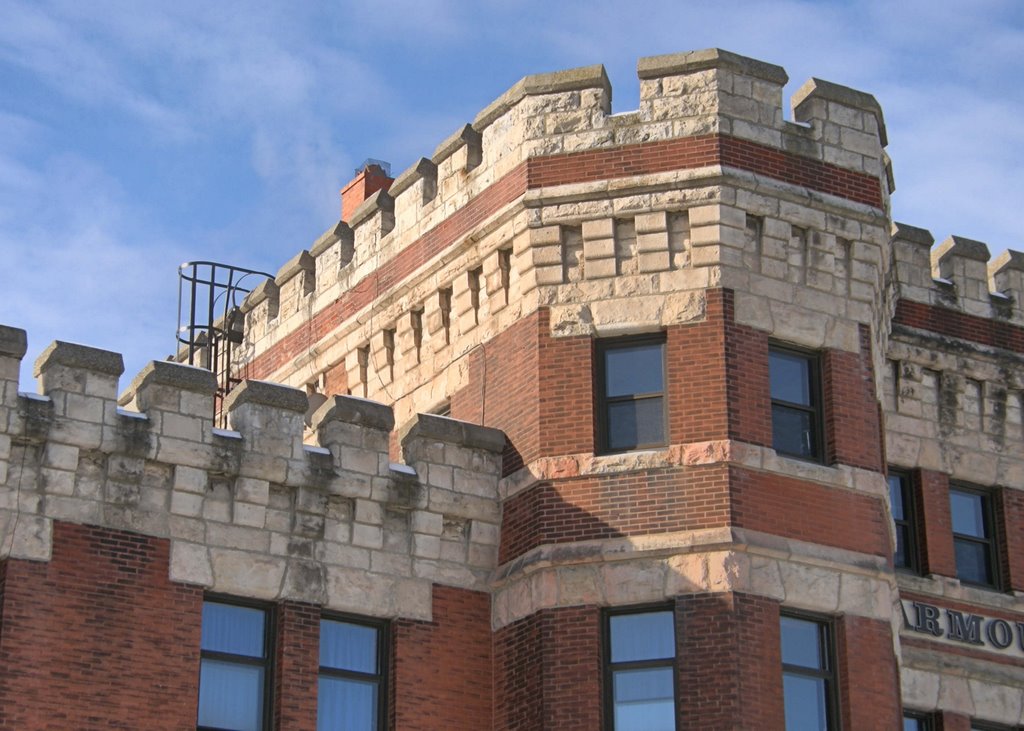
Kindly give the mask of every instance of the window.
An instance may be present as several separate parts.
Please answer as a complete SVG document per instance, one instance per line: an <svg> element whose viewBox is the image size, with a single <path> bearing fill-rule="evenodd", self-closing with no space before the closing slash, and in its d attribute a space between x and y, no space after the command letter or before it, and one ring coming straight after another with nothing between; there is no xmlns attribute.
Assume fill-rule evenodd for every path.
<svg viewBox="0 0 1024 731"><path fill-rule="evenodd" d="M672 609L608 613L606 617L606 681L607 717L610 721L609 726L614 731L674 731L676 714L675 705L675 654L674 613Z"/></svg>
<svg viewBox="0 0 1024 731"><path fill-rule="evenodd" d="M903 717L903 731L932 731L932 726L927 715L909 712L906 712Z"/></svg>
<svg viewBox="0 0 1024 731"><path fill-rule="evenodd" d="M785 725L786 731L832 731L838 728L836 712L836 685L830 623L797 616L785 616L781 616L781 647L783 674Z"/></svg>
<svg viewBox="0 0 1024 731"><path fill-rule="evenodd" d="M995 587L997 583L994 559L993 542L991 495L986 492L961 486L950 488L951 515L957 574L958 578L965 583L991 587Z"/></svg>
<svg viewBox="0 0 1024 731"><path fill-rule="evenodd" d="M270 650L268 612L262 608L207 600L203 605L201 635L201 664L198 721L199 729L229 729L233 731L262 731L267 725Z"/></svg>
<svg viewBox="0 0 1024 731"><path fill-rule="evenodd" d="M323 618L320 624L319 674L318 689L318 731L378 731L383 728L385 691L384 687L385 655L385 628L382 624L341 619Z"/></svg>
<svg viewBox="0 0 1024 731"><path fill-rule="evenodd" d="M769 352L769 371L772 406L772 423L773 447L780 453L805 459L822 460L823 449L819 363L818 356L796 350L773 346Z"/></svg>
<svg viewBox="0 0 1024 731"><path fill-rule="evenodd" d="M597 362L598 441L602 452L616 452L642 448L662 446L666 443L666 427L664 381L664 336L598 341Z"/></svg>
<svg viewBox="0 0 1024 731"><path fill-rule="evenodd" d="M906 474L890 470L888 481L891 513L895 524L896 542L894 564L896 568L918 571L919 567L917 545L914 496L910 479Z"/></svg>

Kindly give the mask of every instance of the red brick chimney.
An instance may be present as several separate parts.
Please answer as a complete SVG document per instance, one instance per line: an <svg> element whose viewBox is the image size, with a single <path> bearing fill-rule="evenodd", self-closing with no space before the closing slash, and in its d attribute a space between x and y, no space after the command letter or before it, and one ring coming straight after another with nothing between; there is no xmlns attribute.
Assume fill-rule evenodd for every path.
<svg viewBox="0 0 1024 731"><path fill-rule="evenodd" d="M389 170L385 162L367 160L356 174L355 178L341 190L341 201L342 209L341 218L342 222L348 222L355 209L369 197L379 190L388 190L393 180L389 175Z"/></svg>

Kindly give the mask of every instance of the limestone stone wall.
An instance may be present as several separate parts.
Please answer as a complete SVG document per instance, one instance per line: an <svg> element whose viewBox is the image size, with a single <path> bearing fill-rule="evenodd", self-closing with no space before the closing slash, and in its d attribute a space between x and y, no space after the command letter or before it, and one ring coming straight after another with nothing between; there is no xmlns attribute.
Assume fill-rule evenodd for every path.
<svg viewBox="0 0 1024 731"><path fill-rule="evenodd" d="M123 365L119 354L61 342L53 343L35 363L40 394L19 393L18 370L27 343L24 331L0 326L0 558L49 560L54 520L135 531L171 541L170 578L234 596L301 601L372 616L430 619L432 584L485 590L496 563L500 509L497 489L503 433L437 416L417 418L401 438L406 464L391 463L387 449L394 420L391 408L355 397L333 397L311 417L317 444L303 444L307 396L299 390L259 381L245 382L225 402L232 429L213 428L213 373L168 362L150 362L118 399L117 388Z"/></svg>
<svg viewBox="0 0 1024 731"><path fill-rule="evenodd" d="M466 383L465 355L538 307L551 307L553 335L635 333L703 317L703 289L729 286L737 291L737 319L797 345L858 351L858 323L871 324L876 334L884 316L880 295L887 273L889 175L883 114L871 95L812 78L792 98L794 122L783 119L782 88L789 78L780 67L713 49L640 59L641 101L637 112L610 115L610 86L602 66L526 77L395 180L389 192L374 193L345 223L336 225L247 298L245 340L237 366L239 373L317 389L324 381L343 382L348 392L394 404L399 425L418 412L435 409ZM617 155L637 157L620 169ZM873 351L881 366L882 342Z"/></svg>

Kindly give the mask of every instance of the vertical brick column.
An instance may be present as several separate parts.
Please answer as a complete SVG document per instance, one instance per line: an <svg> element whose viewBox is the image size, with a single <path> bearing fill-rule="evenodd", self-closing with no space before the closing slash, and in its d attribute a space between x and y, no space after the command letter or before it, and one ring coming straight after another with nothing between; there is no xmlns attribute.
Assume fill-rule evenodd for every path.
<svg viewBox="0 0 1024 731"><path fill-rule="evenodd" d="M920 532L922 567L923 573L954 577L956 573L955 555L953 543L949 493L949 475L927 470L915 471L914 477L920 499L919 503L922 523Z"/></svg>
<svg viewBox="0 0 1024 731"><path fill-rule="evenodd" d="M823 387L825 402L825 426L828 460L832 463L840 463L877 471L883 470L881 427L871 359L870 329L862 326L860 330L860 353L832 350L826 351L823 361Z"/></svg>
<svg viewBox="0 0 1024 731"><path fill-rule="evenodd" d="M681 731L712 728L774 729L784 725L778 604L771 600L737 593L723 593L686 596L676 599L676 622L678 669L677 699L679 712L678 727Z"/></svg>
<svg viewBox="0 0 1024 731"><path fill-rule="evenodd" d="M317 727L317 696L319 661L319 631L320 609L314 605L292 602L284 602L279 605L276 612L274 696L274 716L275 728L284 731L315 731Z"/></svg>
<svg viewBox="0 0 1024 731"><path fill-rule="evenodd" d="M542 611L500 629L495 633L495 710L494 727L507 731L534 731L538 729L557 729L561 731L591 731L602 727L601 615L598 607L583 606Z"/></svg>
<svg viewBox="0 0 1024 731"><path fill-rule="evenodd" d="M969 717L959 714L948 712L940 712L936 717L936 731L970 731L971 725L971 721Z"/></svg>
<svg viewBox="0 0 1024 731"><path fill-rule="evenodd" d="M893 646L891 625L887 622L849 615L836 622L836 636L843 728L856 729L880 729L899 728L902 715L899 672Z"/></svg>
<svg viewBox="0 0 1024 731"><path fill-rule="evenodd" d="M430 622L399 620L393 624L389 698L391 725L397 731L449 731L453 729L492 729L492 659L490 621L490 598L487 594L437 585L433 590L433 616Z"/></svg>
<svg viewBox="0 0 1024 731"><path fill-rule="evenodd" d="M1021 490L1004 488L999 494L996 504L996 537L1000 552L999 560L1002 571L1002 586L1009 590L1024 591L1024 494Z"/></svg>

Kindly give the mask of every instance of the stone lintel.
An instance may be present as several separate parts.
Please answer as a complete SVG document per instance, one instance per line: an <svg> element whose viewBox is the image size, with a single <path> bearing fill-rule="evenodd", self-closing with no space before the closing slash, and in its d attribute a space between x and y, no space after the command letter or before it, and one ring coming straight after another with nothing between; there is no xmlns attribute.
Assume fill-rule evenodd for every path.
<svg viewBox="0 0 1024 731"><path fill-rule="evenodd" d="M958 236L950 236L937 246L933 254L933 260L939 262L949 257L955 257L984 262L988 262L990 258L990 253L987 245L982 242Z"/></svg>
<svg viewBox="0 0 1024 731"><path fill-rule="evenodd" d="M934 237L928 229L921 228L898 222L893 222L891 233L891 238L916 244L926 247L929 249L934 245Z"/></svg>
<svg viewBox="0 0 1024 731"><path fill-rule="evenodd" d="M277 274L274 281L279 287L298 274L303 271L311 273L315 272L315 263L310 251L302 250L283 265Z"/></svg>
<svg viewBox="0 0 1024 731"><path fill-rule="evenodd" d="M151 361L139 372L119 399L120 404L129 403L139 392L151 386L159 385L172 387L179 390L209 395L213 395L217 388L216 378L213 372L203 368L166 361Z"/></svg>
<svg viewBox="0 0 1024 731"><path fill-rule="evenodd" d="M640 58L637 65L637 74L640 79L649 79L690 73L715 68L723 68L745 76L750 76L783 86L788 82L789 78L784 68L717 48Z"/></svg>
<svg viewBox="0 0 1024 731"><path fill-rule="evenodd" d="M806 102L812 99L821 99L874 114L877 123L880 142L884 148L887 144L887 136L882 109L873 95L831 82L812 77L807 81L793 94L791 102L794 113L794 118L800 119L799 108Z"/></svg>
<svg viewBox="0 0 1024 731"><path fill-rule="evenodd" d="M313 414L311 422L313 430L318 430L333 421L349 423L389 432L394 428L394 413L392 408L381 403L353 396L334 395L330 397Z"/></svg>
<svg viewBox="0 0 1024 731"><path fill-rule="evenodd" d="M0 356L12 357L19 359L23 358L27 350L27 334L25 330L18 328L2 325L0 325Z"/></svg>
<svg viewBox="0 0 1024 731"><path fill-rule="evenodd" d="M504 449L506 438L503 431L432 414L418 414L415 420L400 440L404 448L409 439L426 439L443 442L475 449L482 449L500 454Z"/></svg>
<svg viewBox="0 0 1024 731"><path fill-rule="evenodd" d="M347 223L340 221L332 227L319 236L309 250L310 255L315 258L321 254L336 242L346 240L352 241L353 233Z"/></svg>
<svg viewBox="0 0 1024 731"><path fill-rule="evenodd" d="M394 198L407 189L420 179L436 180L437 174L437 167L435 163L429 159L421 157L418 161L395 178L389 189L390 195Z"/></svg>
<svg viewBox="0 0 1024 731"><path fill-rule="evenodd" d="M224 410L229 412L245 404L254 404L304 414L308 407L308 399L305 393L299 389L258 380L245 380L228 394L224 402Z"/></svg>
<svg viewBox="0 0 1024 731"><path fill-rule="evenodd" d="M124 371L123 359L122 354L91 347L62 341L54 341L43 352L34 363L34 375L38 376L53 366L63 366L71 368L86 370L113 376L120 376Z"/></svg>
<svg viewBox="0 0 1024 731"><path fill-rule="evenodd" d="M524 77L480 112L473 121L473 128L481 131L521 101L525 96L547 94L598 88L605 89L610 99L612 90L604 65L597 64L562 71L537 74Z"/></svg>
<svg viewBox="0 0 1024 731"><path fill-rule="evenodd" d="M379 211L389 212L393 212L394 208L394 201L391 195L386 191L382 189L377 191L368 197L353 211L348 223L351 228L355 228L361 223L371 217Z"/></svg>

